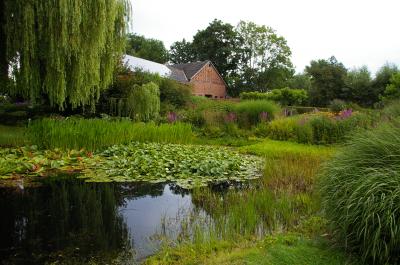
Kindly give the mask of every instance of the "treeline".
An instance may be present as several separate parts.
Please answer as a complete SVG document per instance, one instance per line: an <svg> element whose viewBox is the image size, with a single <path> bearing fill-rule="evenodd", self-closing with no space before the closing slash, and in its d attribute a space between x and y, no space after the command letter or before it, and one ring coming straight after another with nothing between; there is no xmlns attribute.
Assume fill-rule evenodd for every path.
<svg viewBox="0 0 400 265"><path fill-rule="evenodd" d="M386 64L379 69L374 77L366 66L353 69L348 69L334 57L327 59L312 60L300 75L295 73L291 60L291 51L284 37L278 35L272 28L249 22L241 22L236 26L215 19L204 29L198 31L191 42L184 39L173 43L168 52L162 42L152 39L147 39L142 36L132 35L128 37L127 53L162 63L182 63L206 60L210 60L214 63L229 86L229 94L237 97L240 93L253 91L262 92L285 88L294 89L303 89L307 94L307 101L302 103L316 106L328 106L334 99L355 103L364 107L371 107L384 101L400 97L400 78L398 66L391 64Z"/></svg>

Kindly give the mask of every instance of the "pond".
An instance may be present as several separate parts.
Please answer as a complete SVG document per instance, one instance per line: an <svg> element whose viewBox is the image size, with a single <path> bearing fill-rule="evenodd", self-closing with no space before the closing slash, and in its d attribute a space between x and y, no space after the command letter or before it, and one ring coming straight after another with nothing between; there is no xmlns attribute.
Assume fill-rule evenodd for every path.
<svg viewBox="0 0 400 265"><path fill-rule="evenodd" d="M165 184L130 184L100 183L85 183L76 179L66 178L59 180L48 181L41 186L21 189L0 188L0 260L0 264L41 264L61 262L74 264L100 260L105 263L117 260L130 263L142 260L156 251L160 245L160 237L155 236L166 232L166 223L192 211L196 208L189 193L173 185ZM178 233L179 226L170 225L168 234Z"/></svg>

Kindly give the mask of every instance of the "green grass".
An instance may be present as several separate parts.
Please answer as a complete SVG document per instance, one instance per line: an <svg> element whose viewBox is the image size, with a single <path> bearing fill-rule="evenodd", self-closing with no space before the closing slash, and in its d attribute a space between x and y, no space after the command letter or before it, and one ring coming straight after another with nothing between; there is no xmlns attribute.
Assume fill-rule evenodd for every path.
<svg viewBox="0 0 400 265"><path fill-rule="evenodd" d="M239 240L235 242L219 241L212 242L199 250L195 245L188 244L179 246L173 249L166 248L155 256L147 260L144 264L149 265L167 265L178 264L182 265L197 264L212 265L216 264L221 265L288 265L357 265L361 264L354 258L346 256L342 251L331 247L327 240L320 238L312 240L294 234L285 235L270 236L263 240L255 242Z"/></svg>
<svg viewBox="0 0 400 265"><path fill-rule="evenodd" d="M117 144L126 144L133 141L142 142L181 143L190 143L193 139L193 135L191 125L182 123L156 125L152 123L133 123L127 120L114 121L99 119L81 119L72 118L63 120L51 119L45 119L36 121L31 124L28 129L28 135L32 143L46 149L60 148L65 149L74 149L99 150Z"/></svg>
<svg viewBox="0 0 400 265"><path fill-rule="evenodd" d="M266 140L261 143L245 146L238 149L243 152L257 155L270 158L278 158L290 156L295 157L306 157L304 156L313 157L320 157L324 159L331 157L337 149L337 147L331 147L301 144L292 142L270 140Z"/></svg>
<svg viewBox="0 0 400 265"><path fill-rule="evenodd" d="M397 264L400 260L399 256L400 250L400 121L398 120L390 124L383 124L374 130L362 132L354 136L348 144L333 160L326 165L321 183L321 191L324 209L328 217L332 222L335 234L345 247L361 253L365 261L371 264L386 264L390 262Z"/></svg>
<svg viewBox="0 0 400 265"><path fill-rule="evenodd" d="M0 147L13 147L20 146L24 145L28 143L28 140L26 136L26 128L24 127L8 126L0 125Z"/></svg>

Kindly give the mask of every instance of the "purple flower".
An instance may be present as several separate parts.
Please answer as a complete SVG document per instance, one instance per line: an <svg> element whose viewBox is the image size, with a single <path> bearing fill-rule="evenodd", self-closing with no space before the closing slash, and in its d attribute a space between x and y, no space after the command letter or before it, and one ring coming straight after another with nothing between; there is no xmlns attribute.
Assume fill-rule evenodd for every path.
<svg viewBox="0 0 400 265"><path fill-rule="evenodd" d="M339 117L342 119L346 119L350 117L350 115L351 117L353 112L352 109L347 109L341 112Z"/></svg>
<svg viewBox="0 0 400 265"><path fill-rule="evenodd" d="M259 115L260 121L267 122L269 119L269 113L267 112L261 112Z"/></svg>
<svg viewBox="0 0 400 265"><path fill-rule="evenodd" d="M173 123L177 121L178 119L178 118L177 114L173 112L169 112L167 115L167 119L169 123Z"/></svg>
<svg viewBox="0 0 400 265"><path fill-rule="evenodd" d="M228 123L232 123L236 121L237 117L235 113L231 112L227 114L224 118L225 122Z"/></svg>

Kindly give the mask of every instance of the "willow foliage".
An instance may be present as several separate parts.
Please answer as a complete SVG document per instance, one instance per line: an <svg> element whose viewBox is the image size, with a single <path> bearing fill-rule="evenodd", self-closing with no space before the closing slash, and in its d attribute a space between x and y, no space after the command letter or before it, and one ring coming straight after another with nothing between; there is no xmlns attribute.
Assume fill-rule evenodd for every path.
<svg viewBox="0 0 400 265"><path fill-rule="evenodd" d="M7 60L14 70L15 86L10 87L8 92L13 95L19 95L33 102L44 95L52 106L58 106L61 110L69 103L73 109L79 106L91 105L93 107L100 94L112 81L112 76L115 65L124 48L126 22L129 15L129 0L55 0L6 0L5 7L5 31L7 38Z"/></svg>
<svg viewBox="0 0 400 265"><path fill-rule="evenodd" d="M128 96L127 103L130 114L130 116L136 120L143 121L148 121L156 119L159 115L160 109L160 95L159 86L153 82L148 83L141 86L136 85L131 91Z"/></svg>

